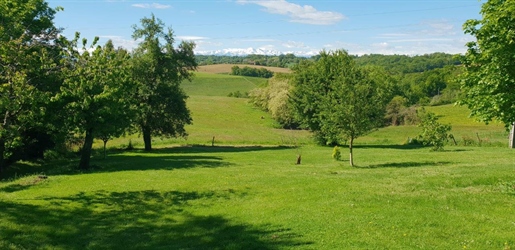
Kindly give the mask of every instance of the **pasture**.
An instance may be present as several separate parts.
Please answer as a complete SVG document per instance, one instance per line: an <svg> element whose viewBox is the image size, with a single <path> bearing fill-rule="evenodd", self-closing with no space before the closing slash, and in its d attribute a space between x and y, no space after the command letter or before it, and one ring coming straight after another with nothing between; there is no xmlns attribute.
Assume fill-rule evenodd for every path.
<svg viewBox="0 0 515 250"><path fill-rule="evenodd" d="M241 68L247 66L247 67L260 68L264 68L273 72L284 73L291 73L291 70L287 68L273 67L264 66L256 65L251 65L229 64L216 64L214 65L209 65L199 66L198 68L198 72L204 73L219 74L227 74L231 72L231 68L234 66L238 66Z"/></svg>
<svg viewBox="0 0 515 250"><path fill-rule="evenodd" d="M202 73L198 73L198 78L184 86L189 95L188 104L194 120L188 128L188 139L155 139L156 150L150 153L141 151L143 140L136 135L109 141L110 155L104 160L99 154L92 159L93 169L84 173L74 169L75 159L41 163L21 162L11 169L10 178L0 181L0 249L407 249L515 249L515 151L507 148L507 134L500 124L482 125L467 117L467 110L459 107L445 106L427 108L439 115L441 123L451 123L459 146L447 145L444 152L430 152L428 148L403 145L408 137L415 137L419 130L416 126L386 127L356 140L355 162L358 167L351 168L346 161L336 161L331 158L332 147L314 146L307 131L280 130L268 114L247 104L246 99L226 97L229 92L247 91L263 83L260 79ZM465 147L462 142L467 137L483 142ZM130 141L137 147L131 151L122 150ZM302 165L294 164L298 154L302 154ZM342 146L343 159L348 151ZM213 135L216 142L211 146Z"/></svg>

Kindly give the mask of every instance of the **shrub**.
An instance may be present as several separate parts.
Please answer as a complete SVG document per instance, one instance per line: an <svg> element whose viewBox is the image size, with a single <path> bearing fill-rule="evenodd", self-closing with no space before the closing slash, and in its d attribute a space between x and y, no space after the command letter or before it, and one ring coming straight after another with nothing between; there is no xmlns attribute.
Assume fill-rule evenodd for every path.
<svg viewBox="0 0 515 250"><path fill-rule="evenodd" d="M332 158L338 161L342 160L341 159L341 152L339 147L337 146L336 145L333 149Z"/></svg>
<svg viewBox="0 0 515 250"><path fill-rule="evenodd" d="M243 92L237 91L233 92L230 92L228 95L228 97L243 98L247 98L249 97L249 93L247 92L241 93Z"/></svg>
<svg viewBox="0 0 515 250"><path fill-rule="evenodd" d="M422 128L422 133L417 137L422 141L424 145L430 145L433 151L438 151L442 150L445 143L448 139L448 133L451 129L451 125L445 125L438 122L438 117L433 113L427 112L423 109L419 113L419 115L421 122L418 126Z"/></svg>
<svg viewBox="0 0 515 250"><path fill-rule="evenodd" d="M289 102L289 95L290 87L287 76L281 74L278 78L274 77L268 81L267 85L254 89L249 93L250 101L252 104L261 109L270 113L273 119L277 121L283 128L298 128L298 124L294 116L293 110Z"/></svg>

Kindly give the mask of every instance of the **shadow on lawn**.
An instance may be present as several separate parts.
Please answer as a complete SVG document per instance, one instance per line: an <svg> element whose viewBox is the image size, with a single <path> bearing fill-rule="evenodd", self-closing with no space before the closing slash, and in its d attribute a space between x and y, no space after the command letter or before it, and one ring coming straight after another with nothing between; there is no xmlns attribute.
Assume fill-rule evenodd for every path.
<svg viewBox="0 0 515 250"><path fill-rule="evenodd" d="M159 192L150 191L110 193L108 192L82 193L66 198L52 197L42 198L43 205L24 204L0 200L0 232L0 248L9 247L24 249L49 249L53 248L66 249L271 249L280 249L286 247L311 244L301 240L301 236L293 233L290 229L272 225L255 226L230 220L219 215L211 215L201 216L192 214L186 211L193 206L205 206L231 198L246 195L232 190L218 192Z"/></svg>
<svg viewBox="0 0 515 250"><path fill-rule="evenodd" d="M133 170L169 170L191 168L207 168L226 167L233 164L223 161L222 157L196 155L174 155L170 154L161 156L151 155L119 155L109 156L107 160L103 160L101 159L92 161L93 166L90 172L111 172Z"/></svg>
<svg viewBox="0 0 515 250"><path fill-rule="evenodd" d="M427 146L419 145L393 145L395 144L389 145L368 145L364 144L366 145L355 145L352 147L357 148L366 148L385 149L399 149L403 150L418 149L426 147Z"/></svg>
<svg viewBox="0 0 515 250"><path fill-rule="evenodd" d="M272 150L277 150L292 149L295 147L285 146L215 146L193 145L186 146L170 147L166 148L156 149L146 153L155 153L159 154L166 153L179 153L183 154L192 153L230 153L259 151ZM141 152L146 152L144 151L138 151Z"/></svg>
<svg viewBox="0 0 515 250"><path fill-rule="evenodd" d="M155 149L149 152L138 150L129 151L115 150L109 151L114 155L108 155L107 159L103 159L103 154L96 152L96 157L93 157L91 163L91 169L82 172L77 169L78 159L70 159L41 164L36 167L30 164L18 163L8 169L0 175L0 181L12 178L16 179L21 176L25 176L37 174L56 175L71 175L79 173L104 172L110 172L132 170L168 170L201 167L206 168L225 167L233 165L224 161L222 157L218 156L204 155L211 153L225 153L291 149L293 147L281 146L197 146L181 146L159 149ZM123 154L127 152L131 152L131 154Z"/></svg>
<svg viewBox="0 0 515 250"><path fill-rule="evenodd" d="M392 163L378 164L366 166L357 166L357 168L373 169L380 168L403 168L418 167L437 166L453 164L450 162L436 162L426 161L424 162L396 162Z"/></svg>

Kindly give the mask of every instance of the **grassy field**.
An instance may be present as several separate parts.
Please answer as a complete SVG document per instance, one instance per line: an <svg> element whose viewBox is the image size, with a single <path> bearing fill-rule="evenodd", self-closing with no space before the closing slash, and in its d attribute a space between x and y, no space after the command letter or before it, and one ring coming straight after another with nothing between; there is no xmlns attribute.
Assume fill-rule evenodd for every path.
<svg viewBox="0 0 515 250"><path fill-rule="evenodd" d="M468 118L466 109L451 106L431 107L443 123L453 123L453 133L480 137L504 144L484 143L480 146L447 146L443 152L430 152L428 148L402 145L406 138L417 136L419 129L414 126L392 127L380 129L356 141L355 156L356 169L349 167L347 161L336 161L331 158L332 148L312 145L308 132L274 129L276 125L269 115L248 105L245 99L228 97L223 93L250 88L240 77L199 74L199 84L188 85L189 105L195 123L187 128L190 135L187 139L156 139L157 149L152 152L112 150L106 160L96 156L92 159L93 169L82 173L74 169L77 161L73 159L47 163L19 163L9 171L11 177L0 182L0 249L511 249L515 248L515 151L506 148L504 128L498 124L486 126ZM112 148L119 148L131 138L138 143L141 139L135 136L111 141ZM294 164L298 154L302 154L302 165ZM215 135L215 146L210 145ZM348 152L342 147L343 156Z"/></svg>
<svg viewBox="0 0 515 250"><path fill-rule="evenodd" d="M291 70L287 68L273 67L262 66L256 65L250 65L230 64L214 64L216 65L211 65L199 66L197 71L203 73L221 74L226 73L230 73L233 66L237 66L241 68L245 67L245 66L249 67L258 68L264 68L273 72L284 73L291 73Z"/></svg>

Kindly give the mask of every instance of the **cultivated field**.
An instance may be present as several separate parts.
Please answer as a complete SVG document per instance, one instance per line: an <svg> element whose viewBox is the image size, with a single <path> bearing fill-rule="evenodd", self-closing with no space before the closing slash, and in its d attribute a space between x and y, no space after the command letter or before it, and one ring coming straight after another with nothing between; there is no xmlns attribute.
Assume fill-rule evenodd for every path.
<svg viewBox="0 0 515 250"><path fill-rule="evenodd" d="M274 67L270 67L255 65L232 64L214 64L216 65L211 65L199 66L197 71L199 72L206 73L221 74L226 73L230 73L233 66L238 66L242 68L246 66L254 68L264 68L269 70L273 72L284 73L291 73L291 70L287 68Z"/></svg>
<svg viewBox="0 0 515 250"><path fill-rule="evenodd" d="M427 108L440 115L441 123L451 123L459 146L447 145L444 152L430 152L428 148L402 145L407 138L416 136L420 130L414 126L387 127L356 140L355 157L356 168L349 167L347 161L336 161L331 158L332 148L313 145L308 132L276 129L276 125L269 115L247 104L246 99L226 97L228 93L236 91L245 92L263 83L262 79L198 73L198 78L184 86L190 96L188 103L195 123L187 128L190 136L186 139L155 139L156 150L150 153L141 151L142 139L135 135L109 142L110 153L106 160L98 153L91 163L96 167L86 172L75 171L76 160L42 163L20 163L11 170L11 177L0 182L0 249L511 249L515 248L515 151L507 148L507 133L499 123L486 126L467 117L468 110L450 105ZM137 150L129 151L121 150L131 140ZM302 165L294 165L298 154L302 154ZM473 146L464 146L464 140L472 138ZM211 146L213 135L216 145Z"/></svg>

